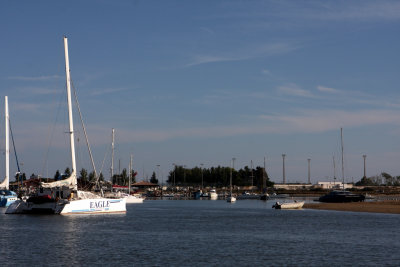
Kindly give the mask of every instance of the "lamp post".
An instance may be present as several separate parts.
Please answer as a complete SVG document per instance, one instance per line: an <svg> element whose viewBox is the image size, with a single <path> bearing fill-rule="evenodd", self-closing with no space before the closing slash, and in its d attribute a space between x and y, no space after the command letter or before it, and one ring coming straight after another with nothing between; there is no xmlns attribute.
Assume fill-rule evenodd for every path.
<svg viewBox="0 0 400 267"><path fill-rule="evenodd" d="M362 177L366 178L366 157L368 156L364 155L363 154L364 168L364 176Z"/></svg>
<svg viewBox="0 0 400 267"><path fill-rule="evenodd" d="M201 164L201 170L202 180L201 185L201 189L203 189L203 165L205 164L201 163L200 166Z"/></svg>
<svg viewBox="0 0 400 267"><path fill-rule="evenodd" d="M186 170L186 165L183 165L184 169L184 185L186 185L186 175L185 168Z"/></svg>
<svg viewBox="0 0 400 267"><path fill-rule="evenodd" d="M285 158L286 154L282 154L283 164L283 184L286 184L285 171Z"/></svg>
<svg viewBox="0 0 400 267"><path fill-rule="evenodd" d="M311 159L308 159L308 184L311 184L310 177L310 165Z"/></svg>
<svg viewBox="0 0 400 267"><path fill-rule="evenodd" d="M174 174L173 182L174 188L175 186L175 178L176 168L176 164L175 163L171 164L174 166L173 176Z"/></svg>

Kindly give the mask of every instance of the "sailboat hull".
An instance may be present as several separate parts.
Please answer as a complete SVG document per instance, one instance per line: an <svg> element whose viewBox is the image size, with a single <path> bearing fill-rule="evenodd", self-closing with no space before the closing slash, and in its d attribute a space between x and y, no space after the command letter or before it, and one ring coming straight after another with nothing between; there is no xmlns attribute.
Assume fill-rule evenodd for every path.
<svg viewBox="0 0 400 267"><path fill-rule="evenodd" d="M100 199L89 199L75 200L71 201L65 205L60 214L62 215L77 214L114 213L126 213L126 198L116 199L98 198Z"/></svg>
<svg viewBox="0 0 400 267"><path fill-rule="evenodd" d="M117 199L97 198L95 199L83 199L67 201L63 200L51 202L37 203L29 202L21 200L17 200L8 207L5 213L8 214L59 214L63 215L82 214L89 214L112 213L126 213L126 199Z"/></svg>

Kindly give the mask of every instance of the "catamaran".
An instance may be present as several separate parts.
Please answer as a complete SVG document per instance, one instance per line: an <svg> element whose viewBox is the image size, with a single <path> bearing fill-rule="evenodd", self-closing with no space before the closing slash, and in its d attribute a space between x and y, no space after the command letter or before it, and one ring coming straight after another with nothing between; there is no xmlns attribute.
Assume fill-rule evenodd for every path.
<svg viewBox="0 0 400 267"><path fill-rule="evenodd" d="M47 183L41 183L40 187L34 196L30 196L26 201L22 200L18 200L11 204L6 210L6 214L27 214L34 213L57 214L67 215L70 214L87 214L110 213L126 213L126 200L122 198L111 199L102 197L90 192L78 190L77 185L74 133L72 108L71 99L71 88L68 49L68 40L64 35L64 44L65 56L67 97L69 122L70 147L72 166L72 171L70 176L63 180Z"/></svg>
<svg viewBox="0 0 400 267"><path fill-rule="evenodd" d="M5 96L5 141L6 145L5 158L5 178L1 184L0 182L0 207L7 207L12 203L17 200L17 194L9 189L9 125L8 102L8 98L9 97Z"/></svg>

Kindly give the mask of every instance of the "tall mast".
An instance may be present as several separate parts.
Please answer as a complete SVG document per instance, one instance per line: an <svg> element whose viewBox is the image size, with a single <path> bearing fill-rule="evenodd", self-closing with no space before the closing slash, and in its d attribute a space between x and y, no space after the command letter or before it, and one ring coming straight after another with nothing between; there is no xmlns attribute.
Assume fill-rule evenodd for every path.
<svg viewBox="0 0 400 267"><path fill-rule="evenodd" d="M65 59L66 76L67 92L68 111L69 119L69 125L70 143L71 153L72 169L71 176L73 175L75 176L74 181L74 187L75 191L77 188L76 173L76 169L75 148L74 139L73 118L72 109L71 94L70 73L69 63L68 46L68 41L66 36L64 36Z"/></svg>
<svg viewBox="0 0 400 267"><path fill-rule="evenodd" d="M342 169L342 175L343 191L344 189L344 150L343 146L344 148L343 141L343 130L341 127L341 153Z"/></svg>
<svg viewBox="0 0 400 267"><path fill-rule="evenodd" d="M335 156L333 156L333 168L334 172L333 175L334 181L334 185L335 187L336 177L336 167L335 160Z"/></svg>
<svg viewBox="0 0 400 267"><path fill-rule="evenodd" d="M115 131L113 127L112 129L112 151L111 166L111 183L113 178L114 160L114 133Z"/></svg>
<svg viewBox="0 0 400 267"><path fill-rule="evenodd" d="M130 196L131 186L132 170L133 169L132 165L132 161L133 157L131 153L130 157L129 172L129 176L128 191L128 192Z"/></svg>
<svg viewBox="0 0 400 267"><path fill-rule="evenodd" d="M8 98L9 97L5 96L5 130L6 148L6 152L5 173L5 184L7 191L9 188L9 122L8 103Z"/></svg>

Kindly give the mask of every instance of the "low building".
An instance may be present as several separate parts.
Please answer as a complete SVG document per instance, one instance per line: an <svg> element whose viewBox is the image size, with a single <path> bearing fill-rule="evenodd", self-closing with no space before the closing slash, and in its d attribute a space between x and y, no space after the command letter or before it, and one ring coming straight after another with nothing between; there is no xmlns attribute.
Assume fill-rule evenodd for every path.
<svg viewBox="0 0 400 267"><path fill-rule="evenodd" d="M274 189L279 190L279 189L290 190L300 190L309 189L313 187L313 185L311 184L302 184L298 183L294 184L279 184L275 183L274 185Z"/></svg>
<svg viewBox="0 0 400 267"><path fill-rule="evenodd" d="M339 182L319 182L318 181L317 186L323 189L349 189L353 188L353 184L347 184L345 183L343 187L343 183Z"/></svg>

